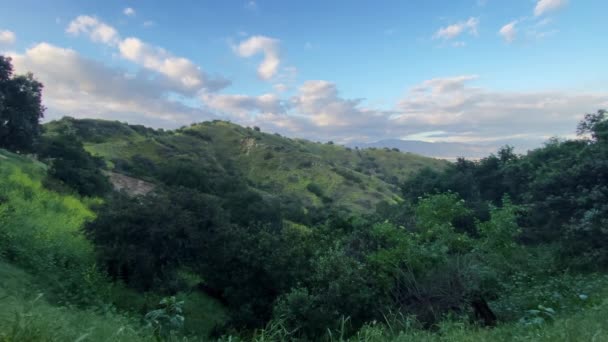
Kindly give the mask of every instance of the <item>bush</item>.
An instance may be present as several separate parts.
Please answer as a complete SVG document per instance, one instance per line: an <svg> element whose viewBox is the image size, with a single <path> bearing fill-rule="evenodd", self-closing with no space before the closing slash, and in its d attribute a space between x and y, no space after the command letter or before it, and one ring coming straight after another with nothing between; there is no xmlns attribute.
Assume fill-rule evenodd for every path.
<svg viewBox="0 0 608 342"><path fill-rule="evenodd" d="M209 246L209 235L222 226L224 221L223 213L213 198L185 188L177 188L165 193L157 193L142 197L131 198L119 193L99 207L97 219L88 223L85 228L86 235L94 242L100 264L104 265L110 275L115 279L120 279L134 288L144 290L157 289L174 292L176 288L164 288L174 282L177 269L200 258Z"/></svg>
<svg viewBox="0 0 608 342"><path fill-rule="evenodd" d="M84 150L82 143L76 138L70 135L60 135L58 136L45 136L38 148L38 153L40 157L47 161L50 165L48 175L73 189L79 194L83 196L101 196L111 191L112 187L107 177L103 174L101 170L105 165L104 161L100 158L94 157Z"/></svg>
<svg viewBox="0 0 608 342"><path fill-rule="evenodd" d="M61 195L44 189L37 177L41 178L41 170L37 170L36 174L30 175L9 164L0 163L0 197L4 199L0 205L0 258L7 260L34 273L49 284L57 300L79 303L86 302L96 302L105 290L106 282L103 273L96 268L93 247L80 232L81 225L95 216L82 201L72 196Z"/></svg>
<svg viewBox="0 0 608 342"><path fill-rule="evenodd" d="M320 198L323 198L324 196L324 192L323 190L318 184L314 183L309 183L306 188L307 190L315 195Z"/></svg>

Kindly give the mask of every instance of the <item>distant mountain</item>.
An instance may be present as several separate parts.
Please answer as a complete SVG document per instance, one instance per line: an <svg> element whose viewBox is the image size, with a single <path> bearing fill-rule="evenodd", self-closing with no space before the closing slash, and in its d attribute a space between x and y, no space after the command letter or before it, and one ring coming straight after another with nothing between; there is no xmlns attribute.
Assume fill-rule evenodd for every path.
<svg viewBox="0 0 608 342"><path fill-rule="evenodd" d="M396 148L403 152L408 152L425 156L450 160L454 160L459 157L465 157L469 159L477 159L482 158L496 152L500 146L508 145L515 146L517 153L525 153L527 150L538 147L542 144L542 139L505 141L498 141L486 144L475 144L451 142L428 142L413 140L386 139L370 143L352 143L348 146L363 148Z"/></svg>

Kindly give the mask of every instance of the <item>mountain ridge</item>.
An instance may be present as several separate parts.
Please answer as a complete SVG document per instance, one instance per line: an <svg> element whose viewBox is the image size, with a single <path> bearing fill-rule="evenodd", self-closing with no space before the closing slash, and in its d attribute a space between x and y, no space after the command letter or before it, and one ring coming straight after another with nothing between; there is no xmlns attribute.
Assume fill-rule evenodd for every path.
<svg viewBox="0 0 608 342"><path fill-rule="evenodd" d="M411 175L424 168L440 169L449 164L445 161L421 156L410 153L401 153L391 149L359 149L327 143L317 143L302 139L284 137L280 135L262 132L256 127L244 127L225 121L218 120L199 123L173 130L154 129L115 121L65 118L44 124L46 134L72 134L82 141L87 151L104 159L109 170L147 181L159 180L156 171L160 165L187 163L193 164L206 175L237 174L244 179L249 186L263 195L278 198L283 194L297 198L307 211L333 203L358 211L370 212L380 202L394 203L400 200L399 185Z"/></svg>

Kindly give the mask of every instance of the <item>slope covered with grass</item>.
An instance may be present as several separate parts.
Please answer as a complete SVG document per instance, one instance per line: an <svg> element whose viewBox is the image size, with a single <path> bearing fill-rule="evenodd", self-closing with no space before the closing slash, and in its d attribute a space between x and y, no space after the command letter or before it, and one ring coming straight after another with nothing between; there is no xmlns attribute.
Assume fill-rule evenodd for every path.
<svg viewBox="0 0 608 342"><path fill-rule="evenodd" d="M112 283L98 267L93 246L82 232L82 225L96 217L90 206L102 200L55 192L44 187L48 166L31 158L0 150L0 341L64 341L71 340L94 341L148 341L153 338L152 331L142 324L143 315L157 305L163 295L152 293L141 294L126 288L121 283ZM221 304L203 294L189 291L176 294L179 300L185 300L184 311L189 318L184 328L184 334L208 335L214 327L225 319L225 312Z"/></svg>
<svg viewBox="0 0 608 342"><path fill-rule="evenodd" d="M316 143L300 139L291 139L275 134L263 133L256 129L242 127L225 121L204 122L173 131L155 130L141 126L98 120L79 120L65 118L46 124L47 134L53 134L60 131L74 133L83 140L88 151L95 155L103 157L113 170L152 180L156 177L154 172L160 165L177 161L193 163L207 174L216 175L235 173L244 178L251 187L268 196L297 198L302 206L310 210L334 203L353 211L369 212L381 201L392 203L399 200L398 184L425 167L441 170L447 162L388 149L371 149L359 150L331 144ZM322 189L316 191L310 188Z"/></svg>

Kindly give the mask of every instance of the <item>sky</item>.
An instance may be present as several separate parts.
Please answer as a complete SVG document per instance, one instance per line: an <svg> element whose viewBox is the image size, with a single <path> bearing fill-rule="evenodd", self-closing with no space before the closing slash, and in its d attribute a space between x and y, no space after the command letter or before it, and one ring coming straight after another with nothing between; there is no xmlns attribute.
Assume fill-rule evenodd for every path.
<svg viewBox="0 0 608 342"><path fill-rule="evenodd" d="M608 107L608 71L605 60L608 53L608 27L605 23L608 0L504 0L320 1L241 0L209 1L145 1L141 0L73 1L0 0L0 54L11 56L17 73L32 72L45 86L46 121L67 116L126 121L155 127L174 128L200 121L220 119L294 137L346 143L398 139L495 145L531 146L553 136L573 138L578 120L586 113Z"/></svg>

